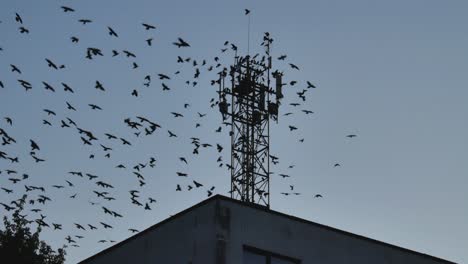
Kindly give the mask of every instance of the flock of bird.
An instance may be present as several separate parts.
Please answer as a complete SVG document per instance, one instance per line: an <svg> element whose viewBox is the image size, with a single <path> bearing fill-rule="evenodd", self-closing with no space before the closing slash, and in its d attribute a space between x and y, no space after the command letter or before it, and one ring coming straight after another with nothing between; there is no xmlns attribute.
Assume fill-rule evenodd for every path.
<svg viewBox="0 0 468 264"><path fill-rule="evenodd" d="M61 230L66 228L69 232L63 237L67 247L78 247L87 232L100 229L105 230L115 228L104 218L123 219L126 215L117 209L115 193L124 191L128 192L128 201L119 201L129 203L145 211L152 210L157 204L157 198L142 195L142 190L149 181L145 175L158 164L157 158L152 156L135 164L116 161L114 169L129 171L138 187L134 189L122 190L115 187L112 180L84 170L71 170L64 172L66 176L61 181L49 186L34 185L29 183L30 175L21 171L21 162L27 158L13 153L19 141L28 142L28 154L35 164L54 164L40 151L43 147L40 138L19 138L9 131L15 126L15 118L11 116L4 116L0 123L0 183L2 194L0 211L12 212L23 203L30 207L27 217L31 223L53 230ZM0 80L0 96L3 89L12 89L23 88L27 95L33 89L41 89L45 93L60 93L61 89L70 99L64 100L62 109L35 109L43 112L44 116L42 124L48 127L54 127L71 135L89 151L88 159L95 159L100 152L104 158L112 160L114 151L128 151L135 143L143 138L157 134L177 141L191 131L175 131L147 117L139 115L122 119L123 124L131 134L132 138L121 136L119 131L100 134L70 117L71 113L78 112L82 109L71 101L74 95L81 92L70 83L62 82L57 86L46 81L35 82L28 80L28 76L22 71L22 65L9 64L10 72L18 83L7 83ZM41 206L53 202L51 189L68 189L74 192L65 199L77 199L86 191L92 193L95 199L88 202L90 206L100 208L104 220L88 223L60 223L43 214ZM221 55L226 54L234 55L238 48L233 42L225 41L220 49L220 54L212 59L196 59L180 56L174 57L174 63L188 65L192 77L185 81L186 86L195 87L200 84L200 74L211 73L215 76L229 66L222 64ZM93 61L102 56L122 56L132 60L131 69L139 68L136 53L129 50L106 49L86 46L78 35L67 36L71 45L76 46L86 60ZM186 165L205 149L217 154L216 166L231 169L230 164L224 162L222 154L229 155L221 142L211 142L207 134L208 141L197 137L189 136L192 147L192 153L176 157L180 163ZM174 192L186 192L194 190L203 190L208 197L214 195L216 187L196 179L187 171L180 169L174 171L174 177L181 180L172 187ZM304 108L307 96L316 86L309 81L303 83L293 80L283 84L292 88L304 86L297 91L297 97L288 105L297 110L281 114L287 116L302 114L308 116L315 112ZM146 74L142 81L142 87L129 90L127 96L138 98L142 95L142 89L152 86L154 79L160 80L161 91L167 93L174 89L169 83L182 74L182 69L171 74L166 73ZM191 107L191 102L184 102L181 111L169 111L168 115L181 122L195 122L194 129L201 127L207 114L199 110L193 120L185 114ZM30 34L32 30L20 13L13 15L19 34ZM168 45L178 49L193 49L190 43L181 36ZM69 67L50 58L44 58L45 65L52 70L57 71ZM277 60L293 71L300 71L299 66L287 61L287 55L279 55ZM93 86L97 93L105 93L109 90L102 81L96 80ZM90 190L76 190L76 182L88 181L95 187ZM139 25L144 33L157 31L157 26L144 22ZM285 196L301 194L293 184L289 184L289 188L280 193ZM112 38L121 38L116 27L106 26L107 34ZM59 6L57 11L69 14L79 14L73 7ZM215 93L209 101L210 111L217 112L217 102ZM79 17L78 22L85 26L93 26L93 19ZM91 103L86 106L93 111L105 111L103 107L95 103ZM154 37L145 37L142 41L149 47L153 47ZM200 85L217 87L219 80L215 78L208 83ZM300 129L295 125L287 124L291 134ZM273 166L278 165L280 158L271 154ZM278 173L279 179L291 178L290 173ZM222 125L213 130L213 133L222 133L223 129ZM111 239L99 239L98 243L116 242ZM140 232L135 228L129 228L127 232L134 233ZM250 10L245 9L245 15L251 15ZM352 134L345 137L351 139L357 136ZM299 143L304 142L304 138L297 138ZM340 163L335 163L332 167L339 167ZM323 198L317 193L314 198ZM292 169L295 165L291 165L287 168ZM0 54L5 51L1 47Z"/></svg>

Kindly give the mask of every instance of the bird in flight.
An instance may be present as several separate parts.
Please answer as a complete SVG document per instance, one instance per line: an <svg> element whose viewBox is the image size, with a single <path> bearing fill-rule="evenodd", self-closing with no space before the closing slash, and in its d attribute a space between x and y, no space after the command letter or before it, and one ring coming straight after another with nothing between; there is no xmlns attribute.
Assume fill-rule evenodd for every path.
<svg viewBox="0 0 468 264"><path fill-rule="evenodd" d="M86 23L90 23L93 21L89 19L79 19L81 20L77 20L84 25L88 24Z"/></svg>
<svg viewBox="0 0 468 264"><path fill-rule="evenodd" d="M112 28L108 26L107 29L108 27L109 35L112 36L118 37L118 35Z"/></svg>
<svg viewBox="0 0 468 264"><path fill-rule="evenodd" d="M316 88L315 84L314 86L310 81L305 82L307 83L307 88Z"/></svg>
<svg viewBox="0 0 468 264"><path fill-rule="evenodd" d="M148 46L152 46L152 44L153 38L148 38L150 39L146 39L146 41L148 45Z"/></svg>
<svg viewBox="0 0 468 264"><path fill-rule="evenodd" d="M169 130L168 129L169 137L177 137L177 135L172 132Z"/></svg>
<svg viewBox="0 0 468 264"><path fill-rule="evenodd" d="M16 72L20 74L22 73L20 69L16 66L12 64L10 64L11 68L12 73L13 72Z"/></svg>
<svg viewBox="0 0 468 264"><path fill-rule="evenodd" d="M22 80L18 80L18 81L25 89L27 91L32 89L32 87L31 83L27 82L29 81Z"/></svg>
<svg viewBox="0 0 468 264"><path fill-rule="evenodd" d="M30 141L31 151L40 150L39 146L38 145L35 141L31 140Z"/></svg>
<svg viewBox="0 0 468 264"><path fill-rule="evenodd" d="M23 21L21 17L17 12L15 18L16 22L17 22L21 24L23 24Z"/></svg>
<svg viewBox="0 0 468 264"><path fill-rule="evenodd" d="M72 8L65 6L61 6L62 10L66 13L67 12L73 12L76 11Z"/></svg>
<svg viewBox="0 0 468 264"><path fill-rule="evenodd" d="M5 121L11 126L13 123L12 119L9 117L5 117Z"/></svg>
<svg viewBox="0 0 468 264"><path fill-rule="evenodd" d="M175 112L171 112L172 115L174 115L174 117L183 117L183 115L179 113Z"/></svg>
<svg viewBox="0 0 468 264"><path fill-rule="evenodd" d="M189 43L188 43L181 38L179 36L178 41L179 42L174 42L172 43L178 47L178 48L185 47L190 47Z"/></svg>
<svg viewBox="0 0 468 264"><path fill-rule="evenodd" d="M292 69L300 70L299 69L299 67L294 64L290 63L289 64Z"/></svg>
<svg viewBox="0 0 468 264"><path fill-rule="evenodd" d="M156 29L156 27L152 25L146 23L142 23L142 24L145 28L145 30Z"/></svg>

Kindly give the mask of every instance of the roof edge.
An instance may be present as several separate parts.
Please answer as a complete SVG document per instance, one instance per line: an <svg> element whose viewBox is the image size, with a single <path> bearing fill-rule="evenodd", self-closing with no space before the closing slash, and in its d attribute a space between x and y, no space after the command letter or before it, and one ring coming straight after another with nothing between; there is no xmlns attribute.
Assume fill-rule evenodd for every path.
<svg viewBox="0 0 468 264"><path fill-rule="evenodd" d="M196 204L149 227L144 230L117 243L77 263L84 264L91 260L127 243L148 232L159 227L172 220L184 215L190 211L202 206L212 201L218 199L260 210L303 223L313 225L328 230L349 236L359 239L368 241L389 247L409 253L439 261L447 263L456 264L456 262L454 262L424 253L405 248L375 239L367 237L346 231L322 224L314 222L301 218L276 211L270 209L266 207L255 204L246 203L220 194L217 194Z"/></svg>

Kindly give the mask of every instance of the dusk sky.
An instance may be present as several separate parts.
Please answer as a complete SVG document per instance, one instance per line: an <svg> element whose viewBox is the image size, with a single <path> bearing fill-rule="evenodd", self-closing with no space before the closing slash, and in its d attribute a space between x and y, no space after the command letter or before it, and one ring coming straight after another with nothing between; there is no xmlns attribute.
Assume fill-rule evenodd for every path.
<svg viewBox="0 0 468 264"><path fill-rule="evenodd" d="M41 237L55 248L67 244L67 263L75 263L133 235L128 229L143 230L207 198L207 190L215 185L214 193L229 196L230 173L226 166L219 167L217 160L221 154L224 163L230 162L230 138L217 107L210 108L211 97L217 100L216 87L210 84L220 70L234 62L234 52L224 42L236 43L242 56L247 53L248 19L243 9L251 10L250 54L264 51L260 45L265 31L275 40L272 45L273 67L284 72L286 83L296 79L297 85L286 85L278 124L271 122L271 154L279 157L280 163L271 167L271 209L350 232L459 263L468 262L468 1L414 0L373 1L369 0L232 1L212 0L136 1L54 0L2 0L0 6L0 82L0 127L17 142L0 146L0 151L19 159L18 164L0 158L0 187L14 191L9 194L0 189L0 202L7 204L26 193L30 200L44 194L53 200L43 204L26 205L29 220L40 217L30 209L40 208L46 223L62 223L62 230L44 229ZM151 136L128 127L123 120L138 121L137 116L143 116L161 126ZM90 145L84 145L76 128L67 118L97 137ZM149 210L131 203L130 190L139 190L139 201L145 205L150 197L157 200ZM192 154L191 136L214 146L199 149L200 155ZM46 161L36 163L30 153L30 139L41 147L33 155ZM133 167L140 163L147 166L139 169L146 185L140 186ZM99 48L104 55L86 59L87 48ZM305 103L296 94L307 87L306 81L313 83L317 89L307 89ZM115 200L106 202L92 191L107 191ZM70 170L99 176L92 180L69 174ZM77 247L71 247L64 238L81 234L82 239L75 238ZM118 212L123 218L116 218L104 213L102 206ZM180 37L191 46L179 48L172 44ZM121 139L107 139L105 132L127 140L133 145L123 145ZM25 185L45 187L45 191L26 191ZM26 91L17 80L29 81L33 89ZM105 189L96 185L97 180L109 183L114 187ZM215 57L220 57L221 67L208 71L209 66L216 66ZM203 187L186 190L194 181L202 183ZM301 195L281 195L290 191L290 184ZM48 67L46 58L64 69ZM104 86L105 92L94 88L97 80ZM75 12L63 12L60 6L70 6ZM141 23L155 25L155 29L145 30ZM159 80L158 74L169 75L171 80ZM195 67L200 69L200 77L194 81ZM50 84L56 92L44 89L44 82ZM104 229L100 222L111 224L114 229ZM65 91L62 82L72 88L74 93ZM192 61L178 64L178 56ZM108 26L115 31L119 37L109 35ZM92 110L88 104L95 104L103 110ZM220 154L216 149L216 143L225 147ZM12 214L1 207L0 216ZM22 24L15 20L16 12L22 17ZM132 52L136 57L126 57L124 50ZM85 226L85 231L76 229L75 223ZM171 112L182 113L183 117L174 118ZM301 70L292 69L287 63L296 64ZM145 87L147 74L151 76L151 83ZM188 173L188 177L178 177L176 172ZM151 157L155 157L154 168L149 167ZM288 55L284 61L276 60L280 55ZM9 178L23 179L15 185ZM293 132L288 129L290 124L299 128ZM61 128L62 119L71 127ZM48 115L43 109L51 110L57 115ZM83 26L79 19L92 20ZM170 91L163 91L162 82L169 87ZM21 33L19 27L27 29L30 33ZM66 101L77 110L67 109ZM78 43L73 43L70 37L78 37ZM99 228L90 231L88 223ZM99 144L112 148L106 152ZM169 137L168 129L178 136ZM12 64L22 72L12 71ZM186 157L187 165L178 158ZM222 125L222 133L214 132ZM175 191L178 183L183 191ZM145 41L152 38L152 46ZM314 111L307 115L302 110ZM279 174L292 176L284 179Z"/></svg>

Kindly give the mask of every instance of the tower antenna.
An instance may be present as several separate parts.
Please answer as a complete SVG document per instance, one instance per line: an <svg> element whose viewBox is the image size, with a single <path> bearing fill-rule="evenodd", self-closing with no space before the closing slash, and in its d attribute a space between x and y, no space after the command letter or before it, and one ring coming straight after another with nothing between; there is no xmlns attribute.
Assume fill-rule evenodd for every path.
<svg viewBox="0 0 468 264"><path fill-rule="evenodd" d="M220 74L219 85L219 107L224 123L230 118L231 132L231 163L230 167L231 175L231 197L249 203L270 207L270 173L269 169L270 155L270 139L269 126L270 118L278 122L278 110L282 96L281 87L282 75L276 71L270 74L272 66L270 52L270 46L273 41L269 33L265 33L262 44L265 48L265 54L258 59L259 55L241 57L236 55L234 63L229 70L225 68ZM276 79L276 91L270 86L270 75ZM230 85L225 82L226 77L230 77ZM228 96L231 97L228 103Z"/></svg>
<svg viewBox="0 0 468 264"><path fill-rule="evenodd" d="M248 14L247 13L248 19L248 37L247 41L248 39L247 55L250 55L249 51L250 47L250 31L251 17L250 10Z"/></svg>

